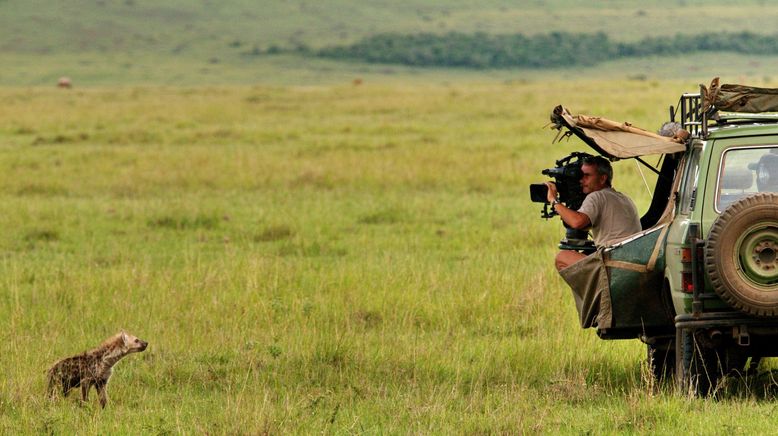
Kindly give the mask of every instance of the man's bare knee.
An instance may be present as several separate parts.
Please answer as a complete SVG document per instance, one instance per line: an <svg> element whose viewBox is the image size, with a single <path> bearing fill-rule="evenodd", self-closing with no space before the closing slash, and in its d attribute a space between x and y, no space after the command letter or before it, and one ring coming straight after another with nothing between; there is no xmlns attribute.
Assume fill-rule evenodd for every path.
<svg viewBox="0 0 778 436"><path fill-rule="evenodd" d="M562 270L586 257L586 255L576 251L568 250L561 250L556 256L555 260L555 264L558 271Z"/></svg>

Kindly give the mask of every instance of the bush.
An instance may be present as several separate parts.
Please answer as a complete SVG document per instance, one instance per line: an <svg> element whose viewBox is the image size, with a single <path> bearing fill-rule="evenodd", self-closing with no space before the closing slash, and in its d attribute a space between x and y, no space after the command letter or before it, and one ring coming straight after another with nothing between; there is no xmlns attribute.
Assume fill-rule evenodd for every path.
<svg viewBox="0 0 778 436"><path fill-rule="evenodd" d="M491 35L484 33L467 34L456 32L445 34L424 33L411 35L389 33L372 36L350 45L328 47L315 51L305 48L302 52L328 58L427 67L506 68L514 67L539 68L593 65L608 59L629 57L673 55L702 51L732 51L740 53L765 55L778 54L778 35L758 35L750 32L730 33L708 33L693 35L678 34L670 37L648 37L634 43L622 43L611 41L605 33L588 34L557 32L541 35L526 36L522 34Z"/></svg>

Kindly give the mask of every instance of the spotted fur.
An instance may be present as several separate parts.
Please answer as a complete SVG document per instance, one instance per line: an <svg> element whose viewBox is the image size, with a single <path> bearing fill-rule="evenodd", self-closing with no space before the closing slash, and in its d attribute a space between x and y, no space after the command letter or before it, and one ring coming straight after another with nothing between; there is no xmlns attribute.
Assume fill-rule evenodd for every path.
<svg viewBox="0 0 778 436"><path fill-rule="evenodd" d="M144 351L147 347L148 343L128 333L122 331L109 338L96 348L78 355L59 360L48 370L48 393L50 397L54 397L59 387L63 396L67 396L71 389L80 386L82 394L82 400L87 402L89 389L94 386L98 394L101 407L105 407L107 403L106 387L112 372L112 367L120 360L129 354Z"/></svg>

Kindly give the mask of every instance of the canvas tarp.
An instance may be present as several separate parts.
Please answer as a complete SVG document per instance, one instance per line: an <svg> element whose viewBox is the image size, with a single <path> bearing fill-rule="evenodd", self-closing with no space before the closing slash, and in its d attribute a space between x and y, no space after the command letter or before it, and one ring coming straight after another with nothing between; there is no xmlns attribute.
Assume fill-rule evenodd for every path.
<svg viewBox="0 0 778 436"><path fill-rule="evenodd" d="M761 88L743 85L727 84L720 85L718 76L712 80L708 89L701 84L701 93L702 97L703 111L707 111L713 108L720 111L731 112L756 113L771 112L778 112L778 89L774 88Z"/></svg>
<svg viewBox="0 0 778 436"><path fill-rule="evenodd" d="M580 322L581 328L610 328L612 324L612 318L610 292L607 270L603 256L604 247L600 247L596 252L561 270L560 274L570 287L573 295Z"/></svg>
<svg viewBox="0 0 778 436"><path fill-rule="evenodd" d="M626 122L621 123L600 117L581 115L573 115L565 108L560 105L555 108L552 114L552 121L558 129L564 126L568 128L579 136L584 135L584 140L592 145L596 145L600 152L612 158L629 158L650 155L681 152L686 149L685 142L689 135L685 130L678 129L672 137L659 135L634 126Z"/></svg>
<svg viewBox="0 0 778 436"><path fill-rule="evenodd" d="M658 222L650 229L643 231L609 247L598 247L596 252L563 269L559 273L571 289L579 316L580 326L584 328L608 329L613 327L613 320L610 283L609 268L623 269L637 272L641 274L654 274L658 256L664 242L667 231L675 213L675 200L680 184L681 176L677 174L673 181L672 194ZM612 260L610 251L656 231L660 231L657 240L652 250L646 253L646 263L625 262ZM686 161L681 161L680 166L684 165Z"/></svg>
<svg viewBox="0 0 778 436"><path fill-rule="evenodd" d="M628 270L643 276L637 283L646 283L648 276L662 273L655 268L670 224L665 222L649 230L637 234L618 244L608 247L599 247L596 252L561 270L560 274L570 287L573 295L582 328L596 327L601 330L613 327L612 301L610 284L615 270ZM648 243L654 244L651 250L639 253L641 258L639 262L618 260L612 258L614 250L622 249L630 244L640 244L638 240L653 234L657 240L647 239Z"/></svg>

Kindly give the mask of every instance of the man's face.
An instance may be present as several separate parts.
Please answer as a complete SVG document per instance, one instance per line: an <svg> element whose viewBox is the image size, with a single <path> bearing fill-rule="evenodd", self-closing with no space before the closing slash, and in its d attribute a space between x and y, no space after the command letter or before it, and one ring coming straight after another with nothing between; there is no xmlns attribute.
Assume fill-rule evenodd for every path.
<svg viewBox="0 0 778 436"><path fill-rule="evenodd" d="M595 165L583 164L581 168L583 175L580 182L582 187L583 193L586 194L600 190L606 187L607 175L599 175L597 172L597 168Z"/></svg>

